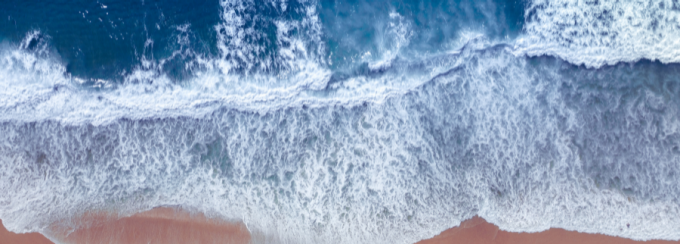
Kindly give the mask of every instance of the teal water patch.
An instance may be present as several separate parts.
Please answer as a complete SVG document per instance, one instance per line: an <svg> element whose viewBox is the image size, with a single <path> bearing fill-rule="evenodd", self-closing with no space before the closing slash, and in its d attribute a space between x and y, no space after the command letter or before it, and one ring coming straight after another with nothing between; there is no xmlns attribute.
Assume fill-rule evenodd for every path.
<svg viewBox="0 0 680 244"><path fill-rule="evenodd" d="M340 68L355 65L356 62L373 62L405 55L404 59L416 59L423 56L440 54L460 48L468 39L477 35L483 35L492 40L510 40L520 34L524 23L524 1L461 1L457 0L417 1L359 1L321 1L320 16L327 37L325 40L328 44L328 59L332 66Z"/></svg>

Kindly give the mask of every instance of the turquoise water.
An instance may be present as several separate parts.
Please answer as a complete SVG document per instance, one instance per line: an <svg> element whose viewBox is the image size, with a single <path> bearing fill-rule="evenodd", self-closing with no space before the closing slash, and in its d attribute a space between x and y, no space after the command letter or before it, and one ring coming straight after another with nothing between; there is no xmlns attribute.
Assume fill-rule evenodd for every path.
<svg viewBox="0 0 680 244"><path fill-rule="evenodd" d="M56 220L68 226L69 216L106 208L130 214L160 206L179 206L224 219L244 221L251 232L263 235L268 243L410 243L432 236L477 214L507 231L540 231L552 227L638 239L680 239L680 185L676 179L680 168L680 85L678 8L673 2L485 1L71 1L38 2L4 0L0 5L0 191L0 219L12 232L41 231Z"/></svg>

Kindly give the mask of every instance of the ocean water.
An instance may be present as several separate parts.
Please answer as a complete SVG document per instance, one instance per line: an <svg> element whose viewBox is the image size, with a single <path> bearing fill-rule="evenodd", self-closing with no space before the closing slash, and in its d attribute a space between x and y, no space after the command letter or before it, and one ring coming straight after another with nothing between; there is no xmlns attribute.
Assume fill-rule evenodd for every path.
<svg viewBox="0 0 680 244"><path fill-rule="evenodd" d="M507 231L534 232L554 227L637 239L680 240L680 4L670 0L634 1L528 0L522 1L218 0L177 1L173 0L46 1L0 0L0 218L8 229L16 232L45 231L51 223L72 224L70 218L89 211L118 211L122 216L160 206L178 206L219 218L241 221L265 243L410 243L430 237L477 214Z"/></svg>

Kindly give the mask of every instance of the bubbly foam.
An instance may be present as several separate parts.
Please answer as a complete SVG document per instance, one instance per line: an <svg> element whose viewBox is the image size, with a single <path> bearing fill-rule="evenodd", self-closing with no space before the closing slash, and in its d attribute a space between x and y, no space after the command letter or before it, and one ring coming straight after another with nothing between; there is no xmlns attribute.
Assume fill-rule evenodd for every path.
<svg viewBox="0 0 680 244"><path fill-rule="evenodd" d="M222 70L223 58L214 59L197 53L189 48L190 44L185 36L191 26L180 26L177 41L180 48L167 58L156 60L142 56L140 64L124 75L122 83L102 79L90 80L70 76L64 67L47 52L48 42L41 39L41 50L27 49L26 45L41 34L37 31L28 35L19 47L7 46L1 54L3 65L0 75L4 80L4 95L0 101L1 119L5 121L33 122L47 120L55 120L67 124L106 124L121 118L135 119L176 117L181 116L200 118L222 107L236 108L260 113L295 106L321 107L334 105L353 106L367 102L381 102L390 97L403 94L452 67L460 66L464 55L447 55L414 63L390 61L390 65L368 73L349 76L333 76L332 72L321 64L305 59L294 60L295 70L274 75L265 73L245 75ZM164 68L167 63L182 61L186 72L190 74L185 80L178 81L168 76ZM152 46L153 40L148 40L147 46ZM483 44L474 48L483 48Z"/></svg>
<svg viewBox="0 0 680 244"><path fill-rule="evenodd" d="M638 82L654 64L639 67L622 66L600 71L582 71L556 60L542 59L529 62L500 46L472 52L462 64L401 95L353 106L295 106L256 112L221 106L198 118L180 116L161 119L117 119L99 126L65 123L52 119L32 122L4 121L1 128L0 147L2 160L1 179L0 215L11 231L40 230L55 220L63 220L87 210L116 210L125 215L157 206L178 205L222 218L243 220L252 231L264 233L266 241L306 243L330 242L347 243L410 243L436 234L476 214L510 231L538 231L553 227L639 239L679 239L678 182L646 176L680 172L674 147L679 141L675 106L658 106L665 93L679 90L662 90L674 81L661 78L654 87ZM600 74L620 74L617 81ZM163 99L164 93L158 91L148 95ZM632 155L635 162L616 161ZM644 169L625 166L643 162ZM144 94L120 96L135 99ZM668 69L667 77L674 77L673 69ZM597 89L614 85L618 89Z"/></svg>
<svg viewBox="0 0 680 244"><path fill-rule="evenodd" d="M291 72L304 68L305 62L298 62L302 60L313 61L323 65L323 59L319 59L324 51L324 46L320 39L321 31L314 1L300 1L295 9L291 9L285 2L271 1L257 2L253 1L221 0L222 12L221 16L222 22L215 27L218 34L218 47L221 53L221 60L218 64L224 74L229 74L234 72L250 74L264 73ZM272 37L263 31L273 26L276 30L276 36ZM259 12L267 12L278 13L278 16L261 16ZM302 12L300 17L292 16L291 12Z"/></svg>
<svg viewBox="0 0 680 244"><path fill-rule="evenodd" d="M582 64L588 67L598 67L615 64L619 62L631 62L643 59L657 60L666 63L680 63L680 5L676 2L668 0L642 1L627 1L605 0L598 1L578 0L566 0L550 1L536 0L529 3L526 12L525 36L516 42L518 52L532 56L549 55L559 57L575 64Z"/></svg>

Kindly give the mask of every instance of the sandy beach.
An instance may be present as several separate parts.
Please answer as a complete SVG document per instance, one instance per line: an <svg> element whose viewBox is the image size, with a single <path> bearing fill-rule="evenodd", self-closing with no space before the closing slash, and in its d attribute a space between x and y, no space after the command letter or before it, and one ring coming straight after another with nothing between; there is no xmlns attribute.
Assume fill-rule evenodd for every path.
<svg viewBox="0 0 680 244"><path fill-rule="evenodd" d="M201 214L191 214L180 210L169 208L159 208L120 219L114 219L102 214L91 214L80 219L92 223L89 227L76 230L72 232L56 228L49 234L51 238L61 243L75 244L94 243L124 244L151 243L250 243L251 237L246 227L241 223L232 223L208 218ZM416 244L445 244L470 243L489 244L493 243L518 244L548 243L559 244L575 243L582 244L615 244L626 244L643 243L647 244L680 243L676 241L636 241L628 239L597 234L589 234L559 229L552 229L537 233L518 233L506 232L478 217L463 222L459 227L451 228L430 239L420 241ZM47 244L52 242L39 233L18 234L7 231L3 226L0 230L0 244Z"/></svg>
<svg viewBox="0 0 680 244"><path fill-rule="evenodd" d="M661 241L657 240L649 241L636 241L629 239L598 234L592 234L582 233L556 228L552 228L546 231L535 233L518 233L503 231L496 226L479 217L475 217L471 219L464 221L460 226L449 229L430 239L418 242L417 244L465 244L469 243L482 244L540 244L544 243L557 244L631 244L640 243L651 244L680 243L677 241Z"/></svg>
<svg viewBox="0 0 680 244"><path fill-rule="evenodd" d="M79 222L88 223L87 227L74 230L66 229L57 223L46 234L52 239L59 243L78 244L90 243L125 244L136 244L159 243L175 244L198 243L242 244L250 242L250 235L245 225L241 223L234 223L208 218L202 214L193 214L173 208L158 208L148 211L118 219L102 213L95 213L80 217ZM53 243L39 233L17 234L7 231L3 226L0 234L0 244L20 244Z"/></svg>
<svg viewBox="0 0 680 244"><path fill-rule="evenodd" d="M18 234L11 232L6 229L2 223L2 220L0 220L0 244L49 244L54 243L42 235L38 233L34 233Z"/></svg>

